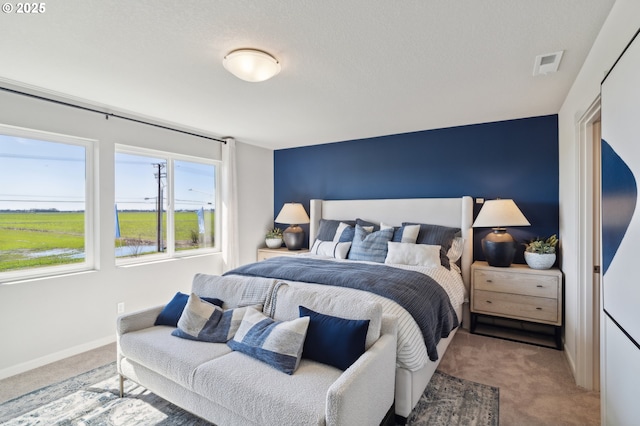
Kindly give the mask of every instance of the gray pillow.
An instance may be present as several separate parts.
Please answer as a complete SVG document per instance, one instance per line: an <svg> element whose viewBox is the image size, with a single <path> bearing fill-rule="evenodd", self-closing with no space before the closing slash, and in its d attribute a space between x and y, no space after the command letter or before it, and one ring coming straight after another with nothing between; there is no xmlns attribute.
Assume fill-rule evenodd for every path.
<svg viewBox="0 0 640 426"><path fill-rule="evenodd" d="M335 235L339 225L341 221L351 226L355 226L355 221L350 220L335 220L321 219L319 225L318 234L317 232L316 239L323 241L333 241Z"/></svg>

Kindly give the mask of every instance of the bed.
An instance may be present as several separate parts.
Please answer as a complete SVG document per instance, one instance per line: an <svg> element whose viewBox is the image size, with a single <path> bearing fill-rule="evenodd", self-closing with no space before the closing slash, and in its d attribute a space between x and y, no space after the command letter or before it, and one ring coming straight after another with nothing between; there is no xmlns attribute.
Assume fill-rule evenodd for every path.
<svg viewBox="0 0 640 426"><path fill-rule="evenodd" d="M392 232L395 236L402 225L426 224L459 229L458 239L461 255L458 261L446 268L440 265L438 256L438 266L376 265L372 262L343 259L337 253L339 231L336 231L333 256L319 256L315 254L276 258L239 268L235 273L283 279L292 285L321 287L325 291L336 295L354 293L381 303L385 313L399 316L398 349L398 358L396 369L395 411L400 420L407 418L419 400L460 324L469 325L468 299L473 240L472 235L473 206L471 197L450 198L355 200L311 200L309 240L312 247L320 234L325 239L327 223L358 219L358 227L354 226L355 232L362 232L362 225L384 224L396 227ZM333 276L345 274L352 268L354 273L343 281L353 281L361 268L370 268L360 264L372 264L373 274L398 273L397 281L409 286L416 275L430 275L435 279L434 285L440 293L445 294L449 308L454 310L455 324L449 324L443 334L449 337L435 336L435 341L424 334L423 313L432 309L418 306L410 301L394 299L385 294L384 285L363 293L362 287L344 288L338 283L315 281L321 269L313 262L323 262L329 265L326 269L336 269ZM310 275L299 280L297 275L287 275L287 271L306 270ZM415 288L421 288L421 283L415 283ZM323 254L317 248L311 250ZM394 247L409 247L405 244ZM410 233L407 227L403 233Z"/></svg>

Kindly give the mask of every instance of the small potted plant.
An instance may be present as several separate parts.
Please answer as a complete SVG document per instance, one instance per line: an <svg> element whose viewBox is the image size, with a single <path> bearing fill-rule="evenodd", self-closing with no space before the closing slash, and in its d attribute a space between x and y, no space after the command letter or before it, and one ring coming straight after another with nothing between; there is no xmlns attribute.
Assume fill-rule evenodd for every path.
<svg viewBox="0 0 640 426"><path fill-rule="evenodd" d="M558 241L557 237L555 234L546 239L538 237L525 244L526 248L524 254L525 260L531 269L549 269L555 263L556 257L556 248Z"/></svg>
<svg viewBox="0 0 640 426"><path fill-rule="evenodd" d="M268 248L277 248L281 247L282 243L282 230L278 228L273 228L266 233L265 240L266 244Z"/></svg>

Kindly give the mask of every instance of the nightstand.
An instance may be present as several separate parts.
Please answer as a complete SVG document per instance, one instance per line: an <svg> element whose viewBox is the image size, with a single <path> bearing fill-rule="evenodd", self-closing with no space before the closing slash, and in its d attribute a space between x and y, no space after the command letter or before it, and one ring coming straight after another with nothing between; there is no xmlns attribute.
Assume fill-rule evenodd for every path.
<svg viewBox="0 0 640 426"><path fill-rule="evenodd" d="M552 337L552 345L557 349L562 349L561 330L563 313L562 294L562 272L557 268L542 270L531 269L526 265L513 264L509 267L493 267L484 262L473 262L471 270L471 322L470 329L471 333L482 334L546 346L545 341ZM545 333L551 328L553 334ZM483 321L486 317L490 321Z"/></svg>
<svg viewBox="0 0 640 426"><path fill-rule="evenodd" d="M292 251L285 247L273 249L269 248L259 248L257 252L257 260L260 261L273 257L282 256L293 256L298 255L304 253L308 253L309 251L308 249L304 249Z"/></svg>

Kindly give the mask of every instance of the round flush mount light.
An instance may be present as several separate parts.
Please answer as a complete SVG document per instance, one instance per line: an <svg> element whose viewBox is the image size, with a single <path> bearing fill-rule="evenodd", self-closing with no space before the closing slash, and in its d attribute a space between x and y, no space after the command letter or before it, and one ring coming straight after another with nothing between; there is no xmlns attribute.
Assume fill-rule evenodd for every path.
<svg viewBox="0 0 640 426"><path fill-rule="evenodd" d="M237 77L245 81L252 82L259 82L267 80L278 74L281 68L280 64L277 59L265 52L254 49L238 49L231 52L224 57L223 66L230 72Z"/></svg>

